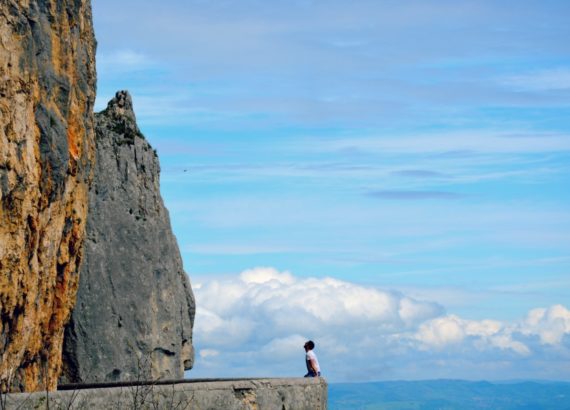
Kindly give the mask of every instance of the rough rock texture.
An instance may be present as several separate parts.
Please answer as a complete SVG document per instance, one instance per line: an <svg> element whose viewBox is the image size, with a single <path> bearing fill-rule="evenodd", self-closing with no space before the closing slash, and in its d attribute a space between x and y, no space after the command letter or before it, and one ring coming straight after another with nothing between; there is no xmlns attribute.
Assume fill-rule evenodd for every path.
<svg viewBox="0 0 570 410"><path fill-rule="evenodd" d="M327 410L327 384L324 378L290 378L288 379L263 379L187 382L171 385L150 385L88 389L76 391L58 391L49 395L50 408L107 410L108 409L159 409L246 410ZM46 405L46 395L41 393L35 393L31 395L19 394L8 395L7 401L9 408L23 407L28 408L35 408Z"/></svg>
<svg viewBox="0 0 570 410"><path fill-rule="evenodd" d="M14 390L34 390L45 387L55 388L60 368L64 325L74 305L86 218L88 185L93 157L93 107L95 95L95 43L92 26L90 2L86 0L0 0L0 317L0 389L10 386Z"/></svg>
<svg viewBox="0 0 570 410"><path fill-rule="evenodd" d="M193 367L193 350L191 342L194 315L194 299L187 276L184 271L176 240L171 230L168 212L165 208L159 192L159 165L156 153L144 138L137 126L130 96L123 91L118 92L105 111L96 114L96 165L89 195L89 211L83 263L81 269L77 303L65 333L64 362L64 382L86 382L170 378L182 378L184 370Z"/></svg>

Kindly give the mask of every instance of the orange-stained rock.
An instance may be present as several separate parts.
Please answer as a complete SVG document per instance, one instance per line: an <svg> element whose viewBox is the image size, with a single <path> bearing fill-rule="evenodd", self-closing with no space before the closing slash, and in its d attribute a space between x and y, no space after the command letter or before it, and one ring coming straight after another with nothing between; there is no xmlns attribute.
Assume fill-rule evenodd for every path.
<svg viewBox="0 0 570 410"><path fill-rule="evenodd" d="M60 372L63 330L75 301L87 210L87 194L94 154L93 109L95 94L95 44L89 0L0 0L0 317L0 383L14 390L54 389Z"/></svg>

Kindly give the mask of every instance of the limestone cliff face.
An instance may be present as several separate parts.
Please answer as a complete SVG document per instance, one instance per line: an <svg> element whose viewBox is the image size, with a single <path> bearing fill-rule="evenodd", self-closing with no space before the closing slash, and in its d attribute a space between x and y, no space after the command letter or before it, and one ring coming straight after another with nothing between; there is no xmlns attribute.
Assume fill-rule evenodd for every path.
<svg viewBox="0 0 570 410"><path fill-rule="evenodd" d="M194 299L187 276L183 270L179 250L170 226L169 216L159 193L159 163L156 153L145 139L137 127L130 97L127 92L118 92L105 111L96 115L96 163L92 185L89 194L89 210L84 255L76 306L65 334L64 363L64 382L91 382L145 379L163 379L182 378L184 369L190 369L193 363L192 330L194 315Z"/></svg>
<svg viewBox="0 0 570 410"><path fill-rule="evenodd" d="M95 94L95 45L89 0L1 0L0 5L0 317L0 385L10 384L13 389L34 390L45 387L55 388L60 368L64 325L74 304L87 212L87 198L91 164L94 156L92 112Z"/></svg>

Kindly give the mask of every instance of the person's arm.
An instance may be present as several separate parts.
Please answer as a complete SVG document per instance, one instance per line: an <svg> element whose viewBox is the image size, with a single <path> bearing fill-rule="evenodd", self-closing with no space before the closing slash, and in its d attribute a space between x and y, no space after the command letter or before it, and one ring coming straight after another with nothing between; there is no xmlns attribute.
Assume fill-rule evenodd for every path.
<svg viewBox="0 0 570 410"><path fill-rule="evenodd" d="M311 350L307 355L308 360L310 369L315 375L318 375L318 369L316 359L314 354Z"/></svg>
<svg viewBox="0 0 570 410"><path fill-rule="evenodd" d="M313 357L310 357L309 362L311 369L316 376L318 373L318 372L315 361Z"/></svg>

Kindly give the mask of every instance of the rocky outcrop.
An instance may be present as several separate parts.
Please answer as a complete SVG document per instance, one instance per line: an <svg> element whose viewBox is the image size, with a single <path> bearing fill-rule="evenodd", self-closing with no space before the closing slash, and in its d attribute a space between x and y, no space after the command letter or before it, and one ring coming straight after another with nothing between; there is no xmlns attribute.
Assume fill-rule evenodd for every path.
<svg viewBox="0 0 570 410"><path fill-rule="evenodd" d="M86 0L1 0L0 5L0 317L0 382L5 390L7 385L16 390L34 390L45 387L55 388L61 365L63 330L75 301L81 252L86 220L88 185L93 154L93 107L95 95L95 43L92 26L90 2Z"/></svg>
<svg viewBox="0 0 570 410"><path fill-rule="evenodd" d="M64 360L65 364L63 381L76 383L144 379L148 380L182 378L184 370L191 368L193 363L192 330L194 315L194 299L187 276L183 270L179 250L159 190L159 165L156 153L145 139L137 126L129 94L123 91L110 101L106 110L96 115L96 165L89 195L89 211L81 277L76 306L65 334Z"/></svg>
<svg viewBox="0 0 570 410"><path fill-rule="evenodd" d="M194 363L191 338L194 310L194 300L158 189L159 167L156 154L144 139L137 127L129 95L121 92L97 118L97 164L95 169L95 138L93 118L95 91L95 44L89 0L3 0L0 4L0 272L0 389L20 390L55 389L62 367L68 381L126 380L136 378L178 378ZM65 350L62 354L64 330L76 301L78 281L81 285L79 303L66 330ZM89 228L85 261L82 260L86 224ZM89 190L93 169L96 173L93 187Z"/></svg>

